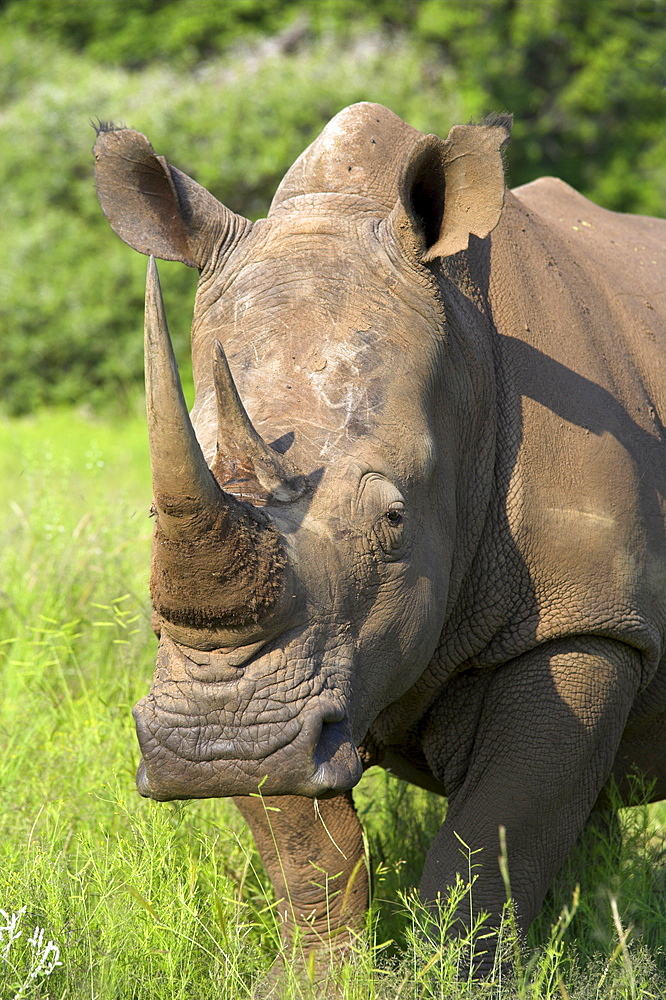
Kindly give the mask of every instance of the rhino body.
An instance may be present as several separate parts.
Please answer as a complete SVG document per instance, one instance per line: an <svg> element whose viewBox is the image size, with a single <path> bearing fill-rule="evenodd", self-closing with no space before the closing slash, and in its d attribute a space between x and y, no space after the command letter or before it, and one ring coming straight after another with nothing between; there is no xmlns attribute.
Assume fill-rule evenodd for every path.
<svg viewBox="0 0 666 1000"><path fill-rule="evenodd" d="M134 710L142 753L138 790L158 799L233 795L251 825L285 911L285 928L304 923L306 939L344 942L368 903L361 834L350 793L365 767L375 763L448 796L448 816L426 859L421 895L433 901L464 867L456 835L483 852L473 902L498 917L506 895L497 863L499 826L505 826L518 920L527 929L555 875L613 778L624 795L636 770L652 784L654 799L666 797L666 441L665 222L607 212L551 177L505 192L501 155L511 125L507 116L452 129L447 140L424 136L378 105L360 103L340 113L288 172L265 219L251 225L154 153L146 138L128 129L101 131L96 147L98 193L115 232L139 251L201 269L191 334L196 398L190 424L170 346L153 263L149 271L146 323L147 393L156 518L151 586L160 644L152 691ZM309 861L339 879L340 892L327 902ZM254 794L258 786L278 812L268 814Z"/></svg>

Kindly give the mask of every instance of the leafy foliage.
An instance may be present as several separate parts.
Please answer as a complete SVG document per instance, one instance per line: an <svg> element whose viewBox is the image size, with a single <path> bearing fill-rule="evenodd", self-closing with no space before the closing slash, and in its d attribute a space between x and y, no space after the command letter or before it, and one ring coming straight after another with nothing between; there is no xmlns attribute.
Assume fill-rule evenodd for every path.
<svg viewBox="0 0 666 1000"><path fill-rule="evenodd" d="M95 61L136 68L155 61L175 61L182 68L213 58L234 44L277 33L295 27L298 35L305 31L318 36L327 31L344 33L351 23L367 28L408 26L414 22L418 4L415 0L375 0L371 3L359 3L355 0L181 0L62 0L55 5L49 0L4 0L8 21L28 31L45 34L76 51L86 51Z"/></svg>
<svg viewBox="0 0 666 1000"><path fill-rule="evenodd" d="M141 314L144 262L115 239L102 217L93 191L90 118L108 119L146 131L157 150L202 183L231 208L254 218L264 213L284 171L331 117L346 104L365 99L380 101L420 129L446 135L451 124L504 108L517 116L509 156L509 181L516 185L552 172L609 208L658 214L666 213L666 144L664 82L666 75L666 24L664 0L409 0L122 0L0 0L0 101L0 180L3 190L3 243L0 252L0 397L4 410L28 413L43 404L80 402L126 410L141 380ZM164 269L165 295L178 356L184 364L195 275L176 264Z"/></svg>
<svg viewBox="0 0 666 1000"><path fill-rule="evenodd" d="M109 401L126 409L130 390L142 379L142 339L140 333L145 261L121 244L103 219L93 188L90 119L111 119L147 132L156 148L237 211L252 217L265 213L270 198L285 171L331 116L347 104L370 97L395 108L424 129L429 123L443 132L460 111L452 93L450 70L421 60L412 46L383 37L361 38L342 51L329 39L290 56L271 50L203 66L195 76L152 65L140 73L98 65L84 56L68 56L51 42L8 32L0 40L0 90L7 98L7 109L0 120L0 181L5 191L5 233L0 264L0 395L6 408L15 413L30 411L41 404L87 401L95 405ZM195 275L178 265L164 267L165 297L178 354L184 360Z"/></svg>
<svg viewBox="0 0 666 1000"><path fill-rule="evenodd" d="M663 90L666 79L666 9L662 0L615 0L611 3L594 0L491 0L479 3L451 3L444 0L425 0L417 10L417 31L422 37L437 41L458 72L463 101L472 116L485 114L490 105L514 112L515 124L509 158L511 183L518 185L545 174L560 176L590 198L611 209L666 215L666 101Z"/></svg>

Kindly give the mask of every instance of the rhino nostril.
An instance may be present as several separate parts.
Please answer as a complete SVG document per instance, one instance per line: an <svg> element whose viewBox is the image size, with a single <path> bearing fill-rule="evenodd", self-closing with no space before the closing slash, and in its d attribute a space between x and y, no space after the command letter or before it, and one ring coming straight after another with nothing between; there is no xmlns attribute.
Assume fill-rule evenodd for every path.
<svg viewBox="0 0 666 1000"><path fill-rule="evenodd" d="M315 764L319 766L332 760L339 751L341 744L349 740L348 726L343 718L323 722L314 753Z"/></svg>
<svg viewBox="0 0 666 1000"><path fill-rule="evenodd" d="M321 729L314 753L315 772L313 779L317 786L316 797L325 798L337 794L354 786L360 779L363 769L357 750L352 740L349 720L342 713L333 715L322 721Z"/></svg>

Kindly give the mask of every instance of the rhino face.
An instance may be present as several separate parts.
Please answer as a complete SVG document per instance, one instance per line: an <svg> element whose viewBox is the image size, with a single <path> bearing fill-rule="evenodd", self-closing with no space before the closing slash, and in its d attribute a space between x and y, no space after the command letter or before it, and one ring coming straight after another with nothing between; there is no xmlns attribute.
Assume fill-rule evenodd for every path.
<svg viewBox="0 0 666 1000"><path fill-rule="evenodd" d="M185 407L152 259L146 296L146 384L156 518L151 589L161 637L152 691L134 709L142 757L137 780L141 793L160 799L264 793L326 796L348 790L359 780L362 769L358 748L378 714L412 687L433 654L443 624L456 535L457 442L465 435L474 392L465 378L443 387L432 380L451 350L435 278L426 261L435 248L461 249L453 225L443 234L443 177L447 152L441 140L421 137L402 123L401 141L410 154L378 195L336 190L329 177L324 190L302 191L288 174L268 218L251 226L161 159L138 133L106 132L98 139L98 189L104 210L116 231L136 248L201 267L192 333L196 400L191 423ZM496 161L506 132L493 127L492 148ZM128 168L139 200L127 207ZM418 214L424 200L433 205L433 219ZM298 176L308 168L299 160L292 170Z"/></svg>
<svg viewBox="0 0 666 1000"><path fill-rule="evenodd" d="M275 415L253 423L267 440L294 437L286 456L308 475L282 471L282 489L298 494L281 502L250 473L238 473L239 463L205 436L228 416L228 401L217 404L223 390L200 393L196 424L211 465L229 497L251 497L262 561L269 566L266 598L240 591L236 567L245 536L234 542L227 574L224 552L229 544L218 526L175 541L164 538L163 522L174 514L162 494L174 491L173 467L184 462L170 454L163 482L154 483L158 512L153 561L153 600L161 618L159 658L151 692L134 710L144 760L139 775L140 791L161 798L242 794L255 791L260 781L266 794L287 793L320 796L352 788L362 774L357 748L376 714L412 684L432 653L442 623L436 612L446 594L447 540L440 537L435 511L427 509L434 451L421 404L415 407L399 341L406 323L421 337L425 355L439 349L431 336L435 315L418 316L411 284L402 277L402 309L387 309L386 278L394 268L375 234L373 251L382 267L367 276L365 297L343 304L331 295L347 281L338 251L337 274L317 275L307 262L331 256L337 245L327 224L310 219L309 248L286 267L268 249L281 243L280 226L258 236L231 280L223 273L214 280L227 286L219 297L206 288L197 305L197 326L225 331L225 341L234 344L233 316L243 315L242 342L262 344L270 322L272 348L244 359L238 381L244 399L254 402L251 385L269 386ZM298 355L293 336L295 313L310 333ZM150 383L157 351L151 346L146 357ZM258 603L256 622L244 618L252 600ZM371 238L357 247L367 266ZM160 468L160 442L155 442L153 467ZM290 409L283 399L290 392L299 402ZM357 262L348 239L346 264ZM209 369L228 370L219 356ZM318 349L316 362L309 361L313 339ZM292 282L296 301L284 292ZM298 272L308 293L292 278ZM432 561L433 544L441 557Z"/></svg>

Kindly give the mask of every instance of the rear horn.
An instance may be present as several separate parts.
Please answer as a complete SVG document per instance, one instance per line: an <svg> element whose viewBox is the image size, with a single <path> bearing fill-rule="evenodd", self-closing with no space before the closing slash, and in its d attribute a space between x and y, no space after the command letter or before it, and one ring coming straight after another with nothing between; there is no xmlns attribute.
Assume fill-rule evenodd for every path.
<svg viewBox="0 0 666 1000"><path fill-rule="evenodd" d="M308 487L308 480L289 461L267 446L252 424L238 393L221 343L216 341L214 347L213 371L217 406L217 444L216 467L225 467L237 461L250 465L255 479L268 498L282 502L289 502L297 499L305 493Z"/></svg>

